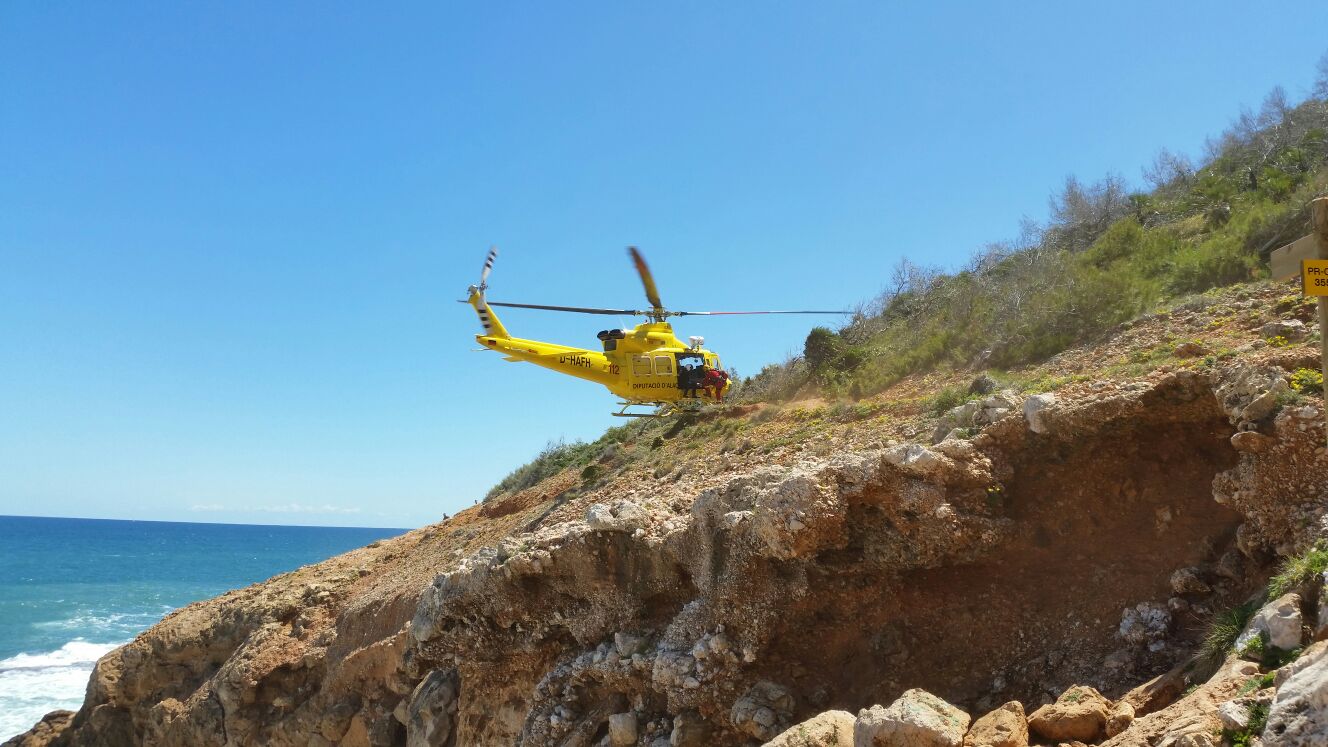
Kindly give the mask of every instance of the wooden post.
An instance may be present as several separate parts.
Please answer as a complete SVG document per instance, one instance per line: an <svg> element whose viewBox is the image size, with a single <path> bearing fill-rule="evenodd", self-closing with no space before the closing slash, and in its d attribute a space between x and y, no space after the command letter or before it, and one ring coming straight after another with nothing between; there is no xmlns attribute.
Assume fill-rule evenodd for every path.
<svg viewBox="0 0 1328 747"><path fill-rule="evenodd" d="M1316 254L1318 259L1328 259L1328 197L1320 197L1311 202L1312 222L1316 245ZM1326 387L1328 386L1328 296L1318 296L1318 319L1321 342L1321 369L1324 376ZM1328 389L1325 388L1325 437L1328 444Z"/></svg>

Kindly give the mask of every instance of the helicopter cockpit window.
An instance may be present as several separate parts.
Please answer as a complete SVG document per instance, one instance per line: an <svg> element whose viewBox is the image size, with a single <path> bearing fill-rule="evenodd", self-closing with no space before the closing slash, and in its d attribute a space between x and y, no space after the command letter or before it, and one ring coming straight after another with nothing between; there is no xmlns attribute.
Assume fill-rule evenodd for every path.
<svg viewBox="0 0 1328 747"><path fill-rule="evenodd" d="M654 358L655 364L655 375L673 375L672 360L667 356L658 356Z"/></svg>
<svg viewBox="0 0 1328 747"><path fill-rule="evenodd" d="M633 356L632 361L632 373L637 376L648 375L652 375L651 360L649 356Z"/></svg>

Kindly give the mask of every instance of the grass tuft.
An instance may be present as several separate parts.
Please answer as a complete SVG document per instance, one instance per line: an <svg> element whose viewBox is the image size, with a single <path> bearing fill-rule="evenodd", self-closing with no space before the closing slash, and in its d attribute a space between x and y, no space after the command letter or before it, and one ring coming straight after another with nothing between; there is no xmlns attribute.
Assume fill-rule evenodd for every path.
<svg viewBox="0 0 1328 747"><path fill-rule="evenodd" d="M1287 559L1277 574L1269 580L1268 591L1270 598L1276 598L1312 583L1328 568L1328 543L1320 541L1300 554Z"/></svg>

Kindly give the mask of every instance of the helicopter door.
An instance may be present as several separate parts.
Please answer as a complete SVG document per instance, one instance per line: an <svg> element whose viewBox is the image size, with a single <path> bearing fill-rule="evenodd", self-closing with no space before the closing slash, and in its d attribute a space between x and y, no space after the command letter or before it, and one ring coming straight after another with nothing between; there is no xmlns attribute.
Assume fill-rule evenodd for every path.
<svg viewBox="0 0 1328 747"><path fill-rule="evenodd" d="M632 357L632 374L635 376L648 376L652 374L651 361L649 356L639 355Z"/></svg>
<svg viewBox="0 0 1328 747"><path fill-rule="evenodd" d="M699 377L698 370L702 363L702 357L695 353L675 353L677 364L677 384L680 390L687 391L699 387Z"/></svg>

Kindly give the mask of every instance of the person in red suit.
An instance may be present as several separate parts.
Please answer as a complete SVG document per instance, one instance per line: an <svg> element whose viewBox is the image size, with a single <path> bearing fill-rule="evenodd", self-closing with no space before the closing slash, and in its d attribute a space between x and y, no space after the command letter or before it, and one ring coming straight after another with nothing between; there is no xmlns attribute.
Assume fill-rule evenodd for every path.
<svg viewBox="0 0 1328 747"><path fill-rule="evenodd" d="M729 377L723 370L715 368L706 368L703 381L705 388L710 389L713 393L713 397L716 402L722 402L724 389Z"/></svg>

